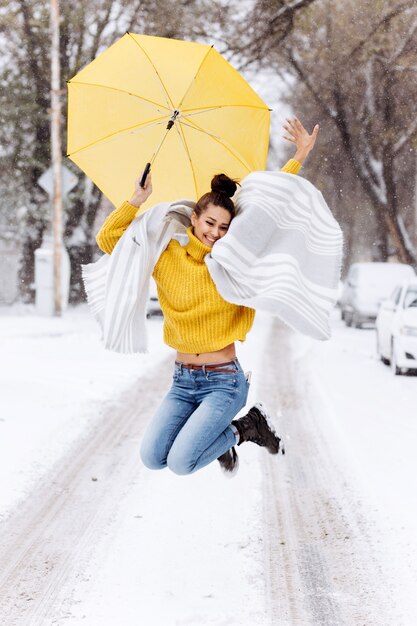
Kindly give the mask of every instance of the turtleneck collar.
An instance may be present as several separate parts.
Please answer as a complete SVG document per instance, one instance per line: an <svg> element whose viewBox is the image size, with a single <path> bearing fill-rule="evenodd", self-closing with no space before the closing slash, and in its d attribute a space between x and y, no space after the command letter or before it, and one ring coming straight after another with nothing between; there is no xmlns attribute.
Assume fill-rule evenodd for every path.
<svg viewBox="0 0 417 626"><path fill-rule="evenodd" d="M205 245L194 235L192 225L187 229L187 233L189 240L185 247L188 254L198 261L203 261L207 253L211 252L211 247Z"/></svg>

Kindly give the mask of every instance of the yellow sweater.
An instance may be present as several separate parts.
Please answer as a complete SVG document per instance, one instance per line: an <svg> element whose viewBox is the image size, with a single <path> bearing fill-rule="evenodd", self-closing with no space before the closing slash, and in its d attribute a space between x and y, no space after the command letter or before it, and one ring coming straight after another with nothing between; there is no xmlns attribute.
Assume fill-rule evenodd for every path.
<svg viewBox="0 0 417 626"><path fill-rule="evenodd" d="M255 310L227 302L220 296L204 262L204 256L212 250L195 237L191 226L187 231L189 242L183 247L175 240L171 240L155 265L153 276L157 285L159 302L164 315L164 342L180 352L197 354L219 350L237 340L244 341L254 321ZM142 211L128 202L124 203L109 215L96 237L97 243L101 250L109 254L132 221ZM300 162L290 159L281 171L297 174L301 167Z"/></svg>
<svg viewBox="0 0 417 626"><path fill-rule="evenodd" d="M218 292L205 264L204 257L212 249L196 239L190 226L187 231L189 242L183 247L177 240L171 240L155 266L153 276L157 285L159 302L164 315L164 342L181 352L197 354L219 350L237 340L244 341L247 333L253 323L255 311L249 308L232 304L224 300Z"/></svg>

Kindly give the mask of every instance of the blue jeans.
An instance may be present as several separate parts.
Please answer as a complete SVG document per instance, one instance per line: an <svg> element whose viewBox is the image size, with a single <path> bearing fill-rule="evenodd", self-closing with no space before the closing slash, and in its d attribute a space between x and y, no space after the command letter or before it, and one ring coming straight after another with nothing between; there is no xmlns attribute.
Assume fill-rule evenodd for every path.
<svg viewBox="0 0 417 626"><path fill-rule="evenodd" d="M147 427L141 447L141 457L144 464L151 469L161 469L167 466L178 475L190 474L209 464L236 444L235 435L230 425L232 420L246 403L249 388L249 384L237 359L232 364L216 366L222 371L193 370L176 363L173 378L173 385Z"/></svg>

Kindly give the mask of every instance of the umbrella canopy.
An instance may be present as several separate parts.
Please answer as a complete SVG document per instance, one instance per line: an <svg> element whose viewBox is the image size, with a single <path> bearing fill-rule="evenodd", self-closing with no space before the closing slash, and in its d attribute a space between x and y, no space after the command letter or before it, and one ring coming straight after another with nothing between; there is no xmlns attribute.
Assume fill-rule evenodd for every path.
<svg viewBox="0 0 417 626"><path fill-rule="evenodd" d="M68 82L68 157L87 174L116 207L133 194L134 181L148 161L152 162L153 193L147 204L179 198L196 199L210 189L210 180L215 173L224 172L233 178L242 178L252 171L265 169L269 136L269 109L244 79L212 46L184 41L127 33Z"/></svg>

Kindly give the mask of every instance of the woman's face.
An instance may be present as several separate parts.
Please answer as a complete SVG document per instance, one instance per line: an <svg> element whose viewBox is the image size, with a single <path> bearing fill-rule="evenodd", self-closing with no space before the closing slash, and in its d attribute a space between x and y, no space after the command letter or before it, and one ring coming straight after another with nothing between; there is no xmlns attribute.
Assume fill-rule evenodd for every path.
<svg viewBox="0 0 417 626"><path fill-rule="evenodd" d="M231 213L222 207L209 203L206 210L198 217L194 212L191 217L191 221L195 236L203 243L207 246L212 247L216 241L225 235L227 231L232 218Z"/></svg>

